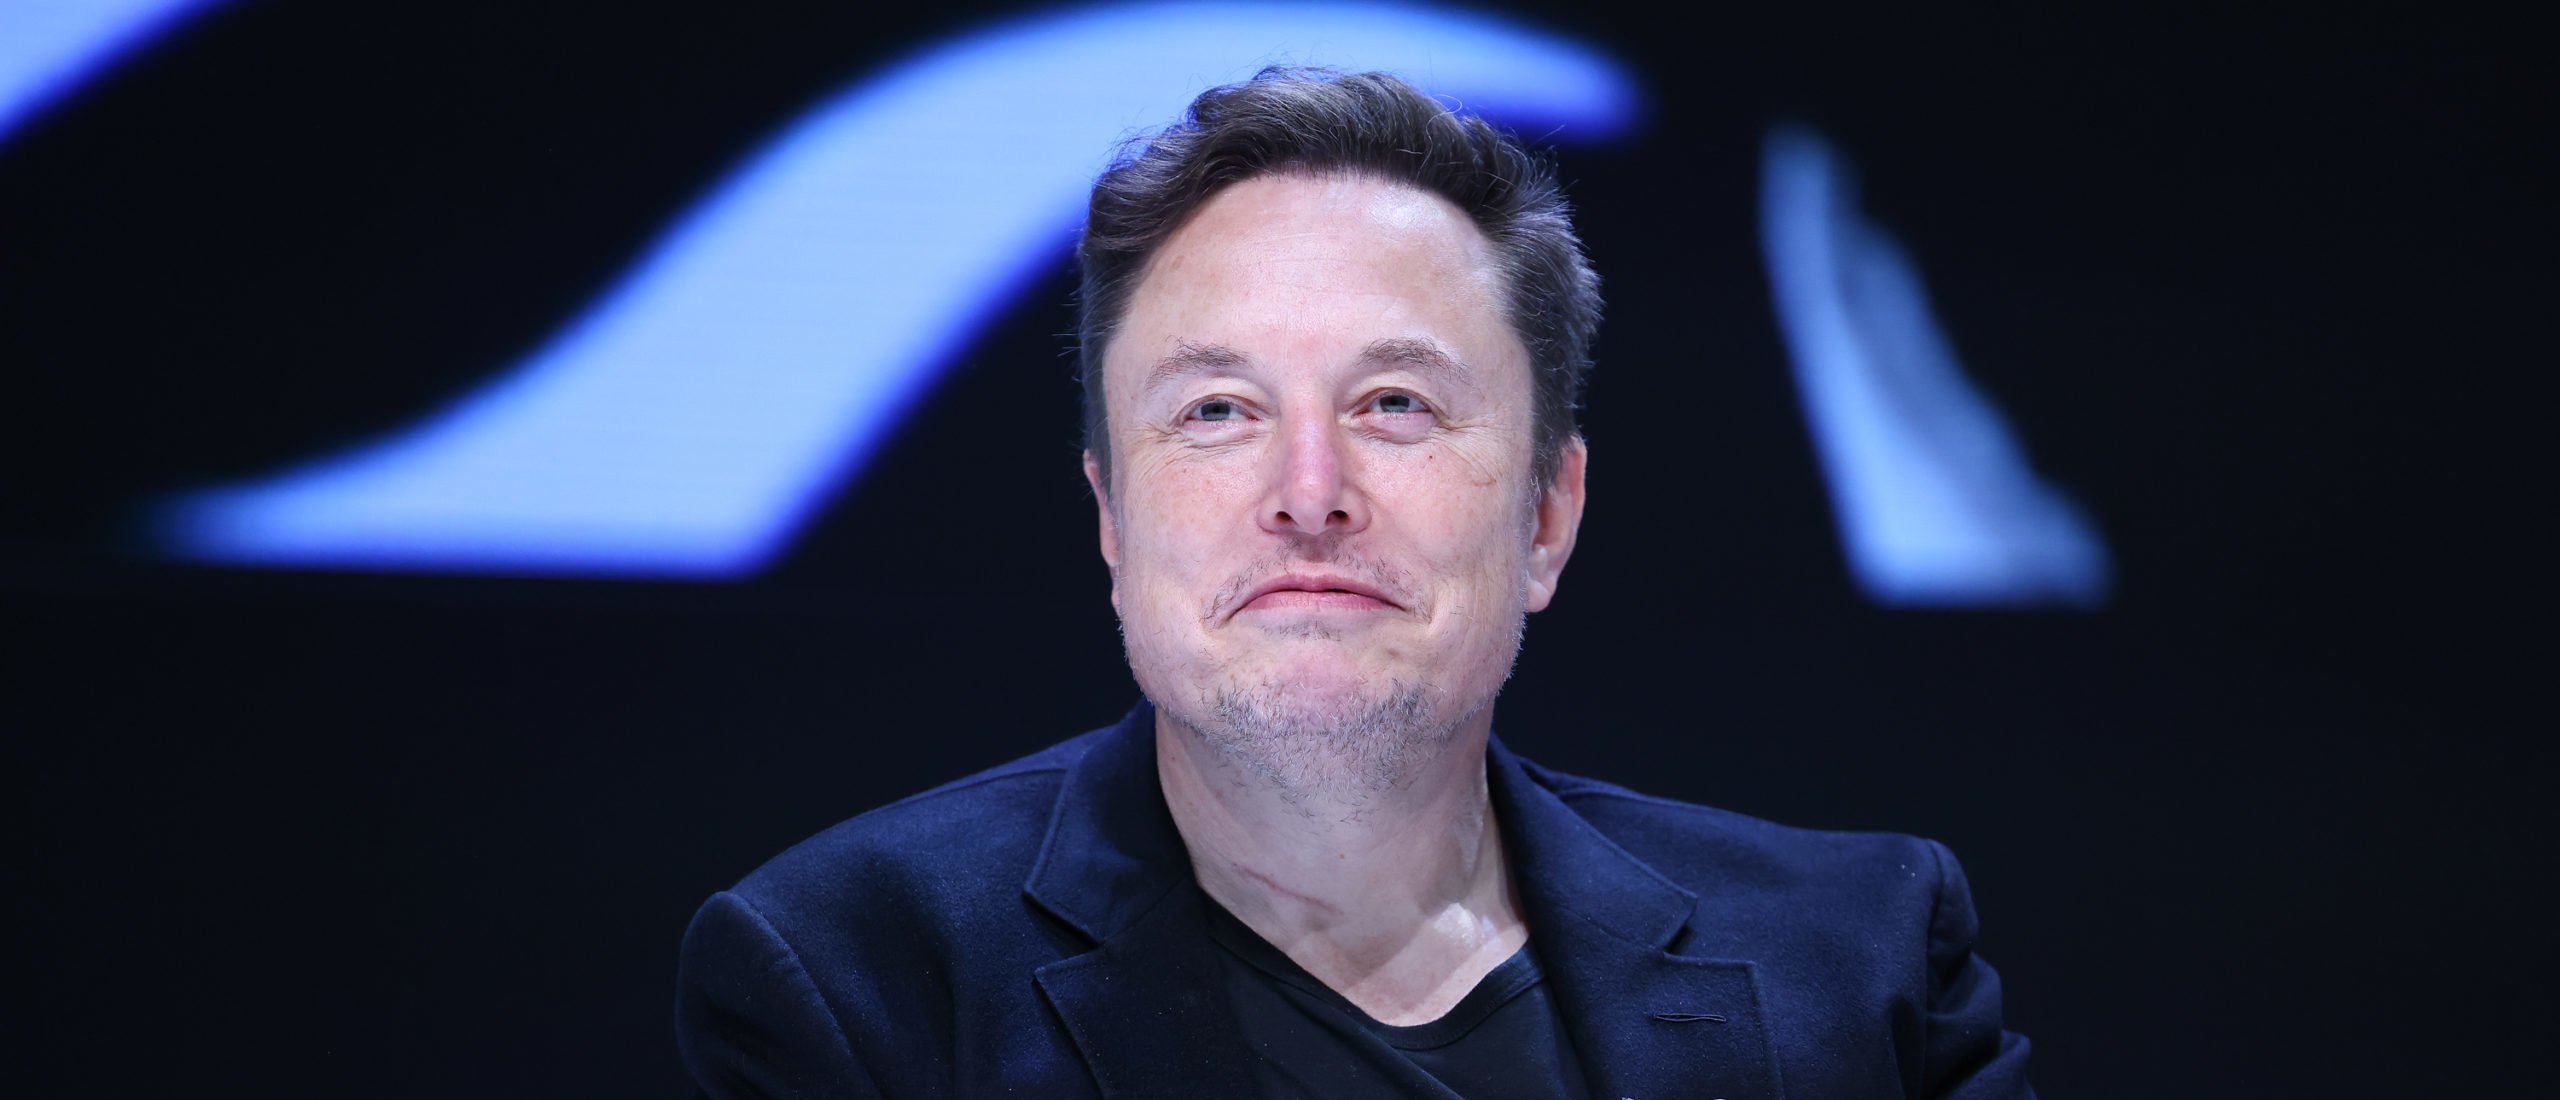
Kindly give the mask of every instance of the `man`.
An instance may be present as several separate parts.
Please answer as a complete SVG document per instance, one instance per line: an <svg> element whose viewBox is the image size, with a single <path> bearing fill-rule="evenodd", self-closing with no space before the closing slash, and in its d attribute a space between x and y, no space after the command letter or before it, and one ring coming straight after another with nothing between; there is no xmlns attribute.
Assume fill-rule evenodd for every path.
<svg viewBox="0 0 2560 1100"><path fill-rule="evenodd" d="M1201 96L1185 120L1136 148L1097 183L1081 248L1088 475L1130 666L1147 700L1117 725L847 822L789 851L703 907L685 941L677 1022L687 1064L711 1096L1135 1096L1796 1097L2025 1095L2026 1042L2000 1027L1997 979L1971 952L1974 922L1962 873L1938 845L1910 838L1797 831L1538 769L1492 741L1490 716L1528 614L1552 600L1583 510L1586 451L1571 416L1600 302L1551 172L1509 140L1385 75L1279 70Z"/></svg>

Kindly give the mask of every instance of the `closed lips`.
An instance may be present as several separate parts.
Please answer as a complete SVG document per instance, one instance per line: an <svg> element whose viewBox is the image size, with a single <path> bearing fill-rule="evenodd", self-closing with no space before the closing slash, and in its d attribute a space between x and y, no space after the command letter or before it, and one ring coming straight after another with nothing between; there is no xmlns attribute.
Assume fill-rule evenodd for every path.
<svg viewBox="0 0 2560 1100"><path fill-rule="evenodd" d="M1329 594L1347 597L1355 597L1392 607L1401 607L1377 587L1350 578L1293 574L1274 578L1263 583L1250 592L1239 608L1250 607L1274 594L1305 593L1319 596ZM1354 606L1361 601L1345 598L1334 602Z"/></svg>

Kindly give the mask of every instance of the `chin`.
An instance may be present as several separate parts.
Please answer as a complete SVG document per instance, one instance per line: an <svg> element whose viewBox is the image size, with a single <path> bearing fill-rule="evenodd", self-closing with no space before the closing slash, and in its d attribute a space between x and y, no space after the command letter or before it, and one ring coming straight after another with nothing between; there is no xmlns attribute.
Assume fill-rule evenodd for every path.
<svg viewBox="0 0 2560 1100"><path fill-rule="evenodd" d="M1316 682L1300 679L1214 685L1208 692L1208 713L1191 723L1212 745L1284 791L1302 795L1324 792L1345 801L1397 784L1416 764L1437 756L1457 727L1437 713L1438 693L1416 682L1383 679Z"/></svg>

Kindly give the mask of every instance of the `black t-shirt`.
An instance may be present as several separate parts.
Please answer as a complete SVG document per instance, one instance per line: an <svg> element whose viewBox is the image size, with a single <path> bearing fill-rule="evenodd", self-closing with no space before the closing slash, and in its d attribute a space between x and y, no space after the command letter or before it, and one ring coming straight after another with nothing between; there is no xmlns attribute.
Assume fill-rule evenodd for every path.
<svg viewBox="0 0 2560 1100"><path fill-rule="evenodd" d="M1492 970L1461 1002L1439 1019L1406 1028L1380 1023L1327 987L1213 901L1208 904L1211 937L1220 945L1228 997L1248 1046L1258 1054L1252 1073L1260 1097L1322 1100L1382 1096L1475 1100L1586 1100L1587 1088L1552 994L1528 945Z"/></svg>

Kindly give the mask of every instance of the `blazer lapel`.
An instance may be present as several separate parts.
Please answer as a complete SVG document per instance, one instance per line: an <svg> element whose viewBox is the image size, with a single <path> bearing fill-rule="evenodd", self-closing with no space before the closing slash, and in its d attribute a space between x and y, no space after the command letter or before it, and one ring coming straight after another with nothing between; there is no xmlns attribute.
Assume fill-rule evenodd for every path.
<svg viewBox="0 0 2560 1100"><path fill-rule="evenodd" d="M1489 784L1531 930L1530 943L1555 990L1563 1016L1596 1096L1607 1098L1721 1097L1727 1100L1776 1100L1782 1093L1751 963L1674 954L1670 949L1697 908L1697 896L1667 880L1611 841L1527 773L1519 760L1496 742L1488 755Z"/></svg>
<svg viewBox="0 0 2560 1100"><path fill-rule="evenodd" d="M1029 898L1094 942L1093 949L1040 967L1035 977L1106 1097L1209 1096L1231 1094L1253 1055L1236 1033L1200 894L1155 776L1152 708L1142 703L1069 768L1043 849L1024 888ZM1670 949L1697 909L1697 898L1619 848L1539 782L1497 740L1488 751L1489 786L1538 953L1596 1096L1640 1100L1701 1096L1740 1100L1777 1100L1782 1094L1751 963L1674 954Z"/></svg>
<svg viewBox="0 0 2560 1100"><path fill-rule="evenodd" d="M1253 1055L1239 1036L1210 941L1197 890L1176 891L1141 920L1094 951L1044 966L1036 979L1059 1013L1105 1097L1217 1096L1231 1093L1245 1076Z"/></svg>
<svg viewBox="0 0 2560 1100"><path fill-rule="evenodd" d="M1230 1093L1252 1056L1235 1030L1199 889L1192 882L1187 853L1164 805L1155 772L1152 708L1142 703L1068 770L1041 855L1024 889L1034 901L1096 942L1092 950L1043 966L1034 975L1106 1097L1210 1096Z"/></svg>

